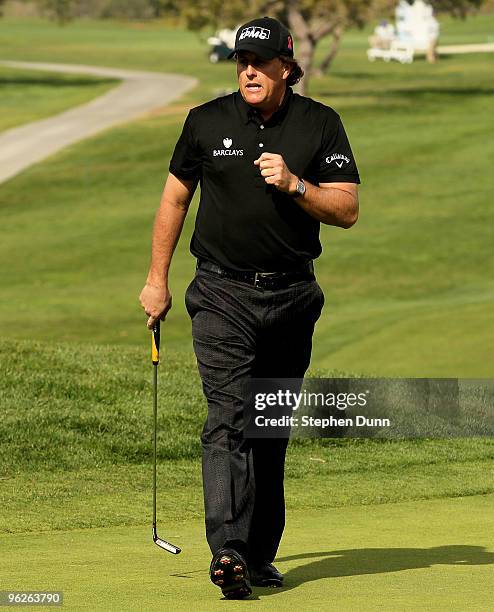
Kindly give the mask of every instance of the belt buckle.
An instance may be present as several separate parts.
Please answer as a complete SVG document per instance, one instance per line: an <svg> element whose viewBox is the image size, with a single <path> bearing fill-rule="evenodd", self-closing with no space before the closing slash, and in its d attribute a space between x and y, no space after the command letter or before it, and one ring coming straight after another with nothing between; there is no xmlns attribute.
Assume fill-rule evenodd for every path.
<svg viewBox="0 0 494 612"><path fill-rule="evenodd" d="M263 288L263 284L261 282L263 279L268 281L273 279L273 277L276 277L277 273L275 272L256 272L254 278L254 287L259 288Z"/></svg>

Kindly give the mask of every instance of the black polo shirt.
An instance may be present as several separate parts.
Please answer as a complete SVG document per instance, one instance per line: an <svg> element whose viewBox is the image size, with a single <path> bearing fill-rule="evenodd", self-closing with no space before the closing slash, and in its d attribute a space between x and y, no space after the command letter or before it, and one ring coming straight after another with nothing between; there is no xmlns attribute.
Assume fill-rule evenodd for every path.
<svg viewBox="0 0 494 612"><path fill-rule="evenodd" d="M235 270L282 271L294 269L319 256L322 250L319 238L320 223L304 211L291 196L266 183L254 161L264 152L281 154L291 172L315 184L333 182L360 183L357 167L339 115L332 109L312 99L295 94L289 86L282 104L268 121L264 121L258 111L246 103L239 92L213 100L195 108L189 112L169 166L170 172L178 178L200 180L201 196L190 250L195 256Z"/></svg>

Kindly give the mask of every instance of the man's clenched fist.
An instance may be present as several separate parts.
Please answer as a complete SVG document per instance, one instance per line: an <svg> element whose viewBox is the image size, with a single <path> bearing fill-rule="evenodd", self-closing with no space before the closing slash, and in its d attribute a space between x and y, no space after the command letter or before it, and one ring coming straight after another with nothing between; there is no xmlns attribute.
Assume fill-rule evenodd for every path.
<svg viewBox="0 0 494 612"><path fill-rule="evenodd" d="M291 173L281 155L272 153L264 152L259 158L254 161L255 165L259 166L262 175L265 179L265 183L274 185L278 190L292 195L296 193L297 176Z"/></svg>
<svg viewBox="0 0 494 612"><path fill-rule="evenodd" d="M139 299L141 305L145 312L149 317L147 324L148 329L152 329L155 322L158 320L164 321L167 313L170 309L172 305L172 296L167 286L156 286L146 283L140 294Z"/></svg>

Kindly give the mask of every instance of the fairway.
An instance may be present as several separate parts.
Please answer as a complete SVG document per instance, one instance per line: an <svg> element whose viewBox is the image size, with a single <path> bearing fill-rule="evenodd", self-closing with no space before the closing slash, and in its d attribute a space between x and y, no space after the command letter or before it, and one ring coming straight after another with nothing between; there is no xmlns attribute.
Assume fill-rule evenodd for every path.
<svg viewBox="0 0 494 612"><path fill-rule="evenodd" d="M325 225L321 230L323 253L316 263L316 272L327 301L316 330L312 367L383 376L492 377L494 266L491 232L494 214L489 204L494 143L485 137L491 125L493 54L446 57L432 67L420 59L409 66L368 62L365 55L367 32L349 31L330 74L311 79L309 95L335 108L343 118L362 174L360 221L349 232ZM0 214L5 233L0 250L5 266L0 285L4 298L0 306L0 331L3 338L141 346L146 334L138 299L149 261L151 227L172 151L189 108L236 86L233 68L228 62L212 66L207 60L205 47L194 34L150 23L141 27L110 22L76 22L64 29L42 21L0 21L5 36L0 42L0 54L7 59L32 59L102 65L198 75L201 84L172 106L78 144L29 169L0 187ZM165 336L167 350L191 349L189 319L183 304L183 294L195 270L188 247L194 224L196 196L174 256L170 282L175 304L167 319ZM461 22L444 19L444 43L481 42L494 25L494 16L488 15ZM37 56L21 41L35 35L39 41ZM28 304L21 296L24 285L33 287ZM17 99L22 99L23 80L19 77Z"/></svg>
<svg viewBox="0 0 494 612"><path fill-rule="evenodd" d="M279 552L277 565L286 575L283 589L254 589L252 601L231 601L222 605L235 610L269 609L274 610L404 611L488 611L492 609L491 592L494 557L494 496L488 496L402 503L377 506L291 512L288 517L288 531ZM139 527L80 530L3 536L3 546L9 550L8 561L3 555L0 564L2 588L32 590L64 590L64 607L70 610L218 610L220 606L220 591L208 582L209 551L203 540L202 521L194 520L185 523L165 522L160 525L160 534L183 547L183 553L175 557L162 551L152 543L150 528Z"/></svg>

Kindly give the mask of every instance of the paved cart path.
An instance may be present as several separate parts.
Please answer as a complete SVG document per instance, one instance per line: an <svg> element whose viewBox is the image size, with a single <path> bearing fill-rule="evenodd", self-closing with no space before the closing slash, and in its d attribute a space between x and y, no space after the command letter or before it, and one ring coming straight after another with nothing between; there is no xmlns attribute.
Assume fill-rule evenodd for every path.
<svg viewBox="0 0 494 612"><path fill-rule="evenodd" d="M0 134L0 184L31 165L40 161L73 143L91 136L103 130L132 120L152 110L165 105L178 98L197 84L197 79L179 75L80 65L9 61L0 61L1 65L17 68L35 69L45 71L84 74L121 79L122 83L98 98L54 116L7 130Z"/></svg>
<svg viewBox="0 0 494 612"><path fill-rule="evenodd" d="M438 46L437 50L439 54L445 54L443 55L454 54L482 53L487 53L494 52L494 43L483 43L481 44L472 44L456 45Z"/></svg>

